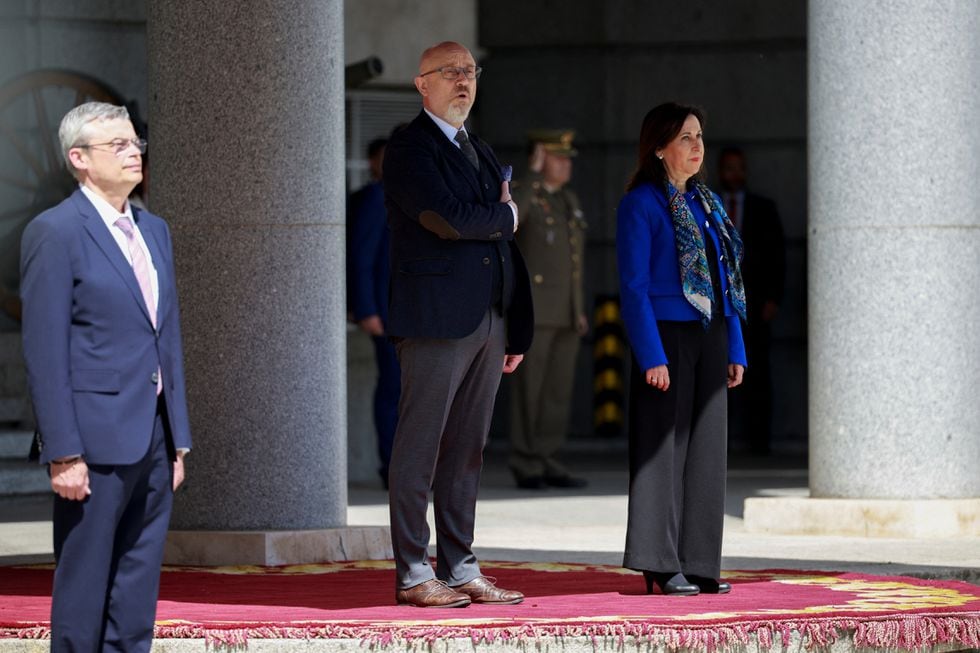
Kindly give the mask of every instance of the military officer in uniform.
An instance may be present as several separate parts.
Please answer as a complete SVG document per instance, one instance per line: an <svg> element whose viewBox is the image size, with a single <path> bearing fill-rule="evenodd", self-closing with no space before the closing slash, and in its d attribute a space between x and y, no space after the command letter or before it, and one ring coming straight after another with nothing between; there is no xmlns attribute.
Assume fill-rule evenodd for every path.
<svg viewBox="0 0 980 653"><path fill-rule="evenodd" d="M535 317L534 343L514 377L512 389L511 452L509 464L519 488L542 489L548 487L577 488L586 486L586 480L573 476L555 457L567 438L575 366L581 338L589 329L584 304L582 275L585 223L577 195L566 186L572 175L572 159L577 153L572 144L574 132L570 130L541 130L529 132L529 174L513 186L513 198L518 205L522 221L515 238L525 257L530 276Z"/></svg>

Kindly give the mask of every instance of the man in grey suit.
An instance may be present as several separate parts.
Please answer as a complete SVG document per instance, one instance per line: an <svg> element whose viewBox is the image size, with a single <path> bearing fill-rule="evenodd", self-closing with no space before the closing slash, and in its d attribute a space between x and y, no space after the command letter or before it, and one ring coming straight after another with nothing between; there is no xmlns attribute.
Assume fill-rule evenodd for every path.
<svg viewBox="0 0 980 653"><path fill-rule="evenodd" d="M501 374L517 369L534 331L527 271L514 241L519 216L500 165L490 148L465 130L464 123L473 104L480 70L467 48L448 41L425 50L415 82L425 107L416 119L391 137L384 158L385 200L391 239L391 292L387 333L395 340L403 377L399 413L389 475L391 527L396 566L396 602L421 607L463 607L472 603L519 603L523 594L498 588L482 574L472 550L475 505L485 444ZM429 530L426 519L429 489L433 491L437 537L437 565L434 571L428 560Z"/></svg>

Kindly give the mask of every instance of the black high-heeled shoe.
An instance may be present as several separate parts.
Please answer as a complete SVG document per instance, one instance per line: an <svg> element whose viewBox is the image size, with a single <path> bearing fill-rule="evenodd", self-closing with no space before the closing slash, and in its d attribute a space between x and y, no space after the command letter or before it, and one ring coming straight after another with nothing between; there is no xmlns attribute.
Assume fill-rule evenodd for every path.
<svg viewBox="0 0 980 653"><path fill-rule="evenodd" d="M725 594L731 592L732 586L727 582L711 578L692 575L687 578L691 583L695 584L699 589L701 593L710 594Z"/></svg>
<svg viewBox="0 0 980 653"><path fill-rule="evenodd" d="M688 596L697 595L700 591L698 586L688 581L682 573L662 573L647 571L643 571L643 575L645 580L647 594L652 594L654 582L657 585L661 593L665 595Z"/></svg>

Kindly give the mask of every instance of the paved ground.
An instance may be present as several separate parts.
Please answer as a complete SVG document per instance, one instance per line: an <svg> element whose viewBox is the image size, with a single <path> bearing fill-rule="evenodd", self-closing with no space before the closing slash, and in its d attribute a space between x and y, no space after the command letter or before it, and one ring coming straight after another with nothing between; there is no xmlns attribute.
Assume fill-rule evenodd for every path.
<svg viewBox="0 0 980 653"><path fill-rule="evenodd" d="M627 502L626 450L621 447L586 443L565 457L571 466L591 482L585 490L516 490L506 469L504 449L492 444L487 453L487 461L478 509L476 543L482 559L535 561L540 560L620 564L624 538ZM746 532L742 518L742 505L745 497L807 493L806 461L801 457L785 456L762 459L734 456L730 462L723 567L729 569L775 568L860 571L868 573L912 575L933 578L955 578L980 584L980 538L898 539L758 535ZM51 560L50 497L33 496L16 499L0 499L0 564ZM386 525L388 521L386 495L379 487L351 487L347 522L352 525Z"/></svg>

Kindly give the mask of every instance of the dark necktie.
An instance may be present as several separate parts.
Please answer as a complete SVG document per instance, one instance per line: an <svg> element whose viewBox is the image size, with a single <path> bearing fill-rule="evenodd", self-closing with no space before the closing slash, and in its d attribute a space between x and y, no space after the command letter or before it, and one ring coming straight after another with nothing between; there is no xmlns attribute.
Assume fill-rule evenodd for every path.
<svg viewBox="0 0 980 653"><path fill-rule="evenodd" d="M734 193L729 193L726 211L729 217L738 230L741 231L742 226L741 223L741 217L738 213L737 195Z"/></svg>
<svg viewBox="0 0 980 653"><path fill-rule="evenodd" d="M479 159L476 150L470 141L466 132L462 128L456 132L455 140L458 142L463 153L476 170L480 170Z"/></svg>

